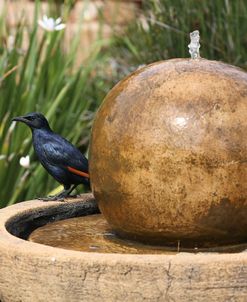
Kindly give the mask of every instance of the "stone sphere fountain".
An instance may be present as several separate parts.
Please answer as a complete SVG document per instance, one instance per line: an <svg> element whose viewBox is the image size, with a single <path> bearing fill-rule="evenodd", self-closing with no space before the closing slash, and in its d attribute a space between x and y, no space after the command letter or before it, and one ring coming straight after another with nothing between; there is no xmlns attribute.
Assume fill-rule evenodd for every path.
<svg viewBox="0 0 247 302"><path fill-rule="evenodd" d="M247 184L247 137L247 73L237 68L220 62L205 60L194 54L195 59L176 59L154 63L138 70L119 82L106 97L94 121L90 152L90 170L93 192L99 204L100 209L111 226L123 237L166 245L171 244L175 245L178 240L183 244L192 246L240 242L246 240L247 228L247 202L246 198Z"/></svg>
<svg viewBox="0 0 247 302"><path fill-rule="evenodd" d="M247 184L247 139L247 76L245 72L235 67L219 62L201 59L199 53L199 32L192 32L189 48L192 59L176 59L154 63L136 71L124 79L111 90L104 101L94 121L90 151L90 172L93 192L65 202L44 202L37 200L23 202L0 210L0 302L27 302L40 301L59 302L98 301L102 302L119 301L151 302L176 301L182 302L197 301L247 301L247 202L246 198Z"/></svg>

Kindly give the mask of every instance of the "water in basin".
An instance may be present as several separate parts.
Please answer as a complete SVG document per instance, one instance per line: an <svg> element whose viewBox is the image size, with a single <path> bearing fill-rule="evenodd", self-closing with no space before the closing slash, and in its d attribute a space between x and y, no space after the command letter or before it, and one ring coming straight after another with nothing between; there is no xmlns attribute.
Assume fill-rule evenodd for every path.
<svg viewBox="0 0 247 302"><path fill-rule="evenodd" d="M104 218L102 214L95 214L86 216L67 219L50 223L38 228L31 233L28 239L30 241L55 247L72 250L88 252L109 253L136 254L175 254L179 252L239 252L244 250L247 248L246 244L237 245L206 248L195 247L192 249L184 248L179 241L173 244L175 245L169 247L161 246L153 246L119 238L110 227Z"/></svg>

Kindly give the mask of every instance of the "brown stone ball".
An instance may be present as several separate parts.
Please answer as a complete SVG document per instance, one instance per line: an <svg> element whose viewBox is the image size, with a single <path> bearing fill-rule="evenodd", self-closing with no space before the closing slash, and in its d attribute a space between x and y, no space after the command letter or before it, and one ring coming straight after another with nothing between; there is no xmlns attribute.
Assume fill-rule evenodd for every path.
<svg viewBox="0 0 247 302"><path fill-rule="evenodd" d="M181 244L204 245L214 242L223 244L247 240L247 73L233 66L219 62L202 59L173 59L152 64L134 72L117 84L106 97L96 116L93 126L90 150L90 172L93 192L98 202L100 209L113 229L122 236L147 242L161 244L173 244L180 240Z"/></svg>

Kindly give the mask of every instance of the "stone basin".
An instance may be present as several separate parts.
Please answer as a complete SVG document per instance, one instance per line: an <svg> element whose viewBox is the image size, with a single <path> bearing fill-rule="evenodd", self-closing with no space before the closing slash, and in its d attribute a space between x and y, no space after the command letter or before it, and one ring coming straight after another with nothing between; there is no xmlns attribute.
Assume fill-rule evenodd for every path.
<svg viewBox="0 0 247 302"><path fill-rule="evenodd" d="M24 202L0 210L0 302L54 301L141 301L247 301L247 251L231 253L188 253L182 252L174 254L142 254L94 253L74 251L44 245L25 240L30 233L35 229L50 222L73 217L84 216L99 213L97 205L91 194L84 194L78 198L72 199L67 202L43 202L36 200Z"/></svg>

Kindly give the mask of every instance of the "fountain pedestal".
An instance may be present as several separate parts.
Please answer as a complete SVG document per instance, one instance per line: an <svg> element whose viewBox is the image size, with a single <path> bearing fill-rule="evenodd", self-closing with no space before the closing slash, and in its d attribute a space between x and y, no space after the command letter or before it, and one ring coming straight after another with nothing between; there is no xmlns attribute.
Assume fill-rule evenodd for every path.
<svg viewBox="0 0 247 302"><path fill-rule="evenodd" d="M79 198L66 203L54 202L45 203L36 200L20 203L0 210L0 301L5 302L62 301L66 302L71 301L147 301L227 301L231 300L242 301L247 300L247 252L235 253L230 254L204 253L193 254L189 253L179 253L175 255L154 255L150 254L140 255L104 254L80 252L61 249L30 242L18 237L26 237L30 229L51 221L96 213L98 209L92 195L86 194Z"/></svg>

